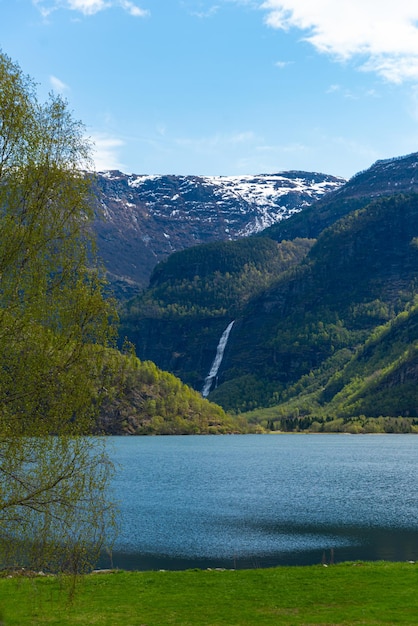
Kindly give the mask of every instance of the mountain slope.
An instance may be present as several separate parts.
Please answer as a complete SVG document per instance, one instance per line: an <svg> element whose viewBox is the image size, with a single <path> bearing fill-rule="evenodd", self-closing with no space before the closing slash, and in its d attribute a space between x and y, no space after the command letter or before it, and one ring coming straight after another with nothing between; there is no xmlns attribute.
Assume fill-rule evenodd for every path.
<svg viewBox="0 0 418 626"><path fill-rule="evenodd" d="M316 238L322 231L340 218L354 210L365 206L373 199L378 197L395 195L399 193L407 193L418 192L418 152L407 155L378 161L369 168L353 176L347 183L308 207L300 214L294 214L285 222L277 223L264 230L262 235L278 241L298 237Z"/></svg>
<svg viewBox="0 0 418 626"><path fill-rule="evenodd" d="M95 178L95 197L97 218L95 222L99 251L118 296L122 298L136 293L146 286L154 266L173 252L195 245L208 242L237 239L263 229L294 214L326 194L344 184L344 179L317 173L292 171L269 175L232 177L164 176L149 176L127 175L117 171L100 172Z"/></svg>
<svg viewBox="0 0 418 626"><path fill-rule="evenodd" d="M281 404L246 414L249 422L271 430L313 430L317 432L418 432L418 305L414 304L389 322L376 328L367 340L354 351L344 350L329 359L325 366L303 377L283 393Z"/></svg>
<svg viewBox="0 0 418 626"><path fill-rule="evenodd" d="M417 390L418 368L418 307L415 305L401 313L392 321L378 328L350 360L344 368L330 379L319 397L320 402L336 415L346 417L357 415L374 416L383 415L406 416L418 416L418 394Z"/></svg>
<svg viewBox="0 0 418 626"><path fill-rule="evenodd" d="M418 250L416 244L418 233L418 196L414 194L377 200L361 210L353 212L324 231L306 258L295 270L291 270L281 277L276 284L250 303L247 311L235 325L231 337L231 343L222 368L222 379L226 382L210 397L226 406L235 406L238 401L244 409L252 399L245 392L249 380L268 381L263 387L264 397L256 399L260 403L268 403L279 396L302 376L314 371L341 349L352 349L364 342L375 327L391 319L413 300L417 288L418 272ZM276 392L268 398L273 386Z"/></svg>
<svg viewBox="0 0 418 626"><path fill-rule="evenodd" d="M342 218L322 233L314 245L312 240L276 243L269 239L252 237L236 242L197 247L173 256L155 269L150 290L128 306L128 314L123 317L125 334L136 344L140 358L152 358L161 367L174 372L197 389L201 389L215 354L218 341L228 324L235 319L217 378L218 387L209 397L228 409L248 410L257 406L267 406L285 397L288 390L302 377L334 360L329 367L328 376L332 375L334 366L340 368L356 347L363 343L376 326L387 322L405 308L415 295L418 276L418 196L399 194L390 198L382 198Z"/></svg>
<svg viewBox="0 0 418 626"><path fill-rule="evenodd" d="M277 279L278 275L301 261L312 246L313 241L305 240L277 243L269 239L257 239L249 237L233 242L219 242L191 248L174 254L156 267L151 277L149 289L142 295L126 303L122 311L121 338L126 336L134 343L139 357L157 362L159 367L171 371L196 388L201 389L214 356L219 338L230 321L243 313L250 300Z"/></svg>
<svg viewBox="0 0 418 626"><path fill-rule="evenodd" d="M230 322L234 320L209 397L229 410L247 411L257 407L274 407L273 411L291 421L296 414L305 415L307 425L316 417L327 420L336 415L344 421L349 413L369 415L376 411L406 416L416 413L418 372L416 365L414 324L409 316L418 290L418 195L402 191L417 188L418 154L377 163L313 205L277 224L243 240L199 246L172 255L153 270L149 290L128 305L122 318L127 336L134 341L142 358L150 358L200 390L215 357L219 340ZM406 313L409 321L399 346L389 341L381 343L382 359L377 363L369 345L380 326L399 322ZM317 240L297 237L315 233ZM360 354L369 355L360 365ZM281 239L285 231L290 240Z"/></svg>
<svg viewBox="0 0 418 626"><path fill-rule="evenodd" d="M243 432L247 430L244 422L240 422L228 415L218 406L203 399L200 394L185 385L171 374L160 370L151 362L141 362L136 357L109 350L105 356L108 384L108 397L100 408L97 424L97 431L104 434L120 435L197 434L217 434Z"/></svg>
<svg viewBox="0 0 418 626"><path fill-rule="evenodd" d="M303 237L316 238L326 228L345 215L366 205L375 198L395 195L399 193L418 193L418 152L404 156L378 161L368 169L353 176L347 183L305 209L303 213L291 215L286 222L277 223L264 230L260 235L279 241L296 237Z"/></svg>

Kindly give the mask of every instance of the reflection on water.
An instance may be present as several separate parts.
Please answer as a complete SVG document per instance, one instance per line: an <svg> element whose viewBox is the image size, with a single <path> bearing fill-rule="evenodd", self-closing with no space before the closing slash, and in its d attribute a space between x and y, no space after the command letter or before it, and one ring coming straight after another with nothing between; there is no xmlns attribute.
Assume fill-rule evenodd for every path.
<svg viewBox="0 0 418 626"><path fill-rule="evenodd" d="M194 567L265 567L283 564L305 564L351 560L418 560L418 491L417 468L418 437L410 435L361 436L303 435L251 436L217 436L134 438L117 438L113 441L112 454L120 467L115 480L115 494L121 505L121 531L113 552L113 563L106 557L101 565L133 569L184 569Z"/></svg>

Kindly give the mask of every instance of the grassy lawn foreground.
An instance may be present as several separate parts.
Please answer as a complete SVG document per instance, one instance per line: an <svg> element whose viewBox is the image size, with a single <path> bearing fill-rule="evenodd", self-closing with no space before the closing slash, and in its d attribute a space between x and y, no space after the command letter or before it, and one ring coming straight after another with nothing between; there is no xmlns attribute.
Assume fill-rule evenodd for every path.
<svg viewBox="0 0 418 626"><path fill-rule="evenodd" d="M84 576L79 583L73 603L68 601L68 590L62 580L50 577L0 579L0 607L4 626L49 625L133 626L204 625L268 625L359 624L418 624L418 565L407 563L349 563L330 566L294 567L232 571L122 572Z"/></svg>

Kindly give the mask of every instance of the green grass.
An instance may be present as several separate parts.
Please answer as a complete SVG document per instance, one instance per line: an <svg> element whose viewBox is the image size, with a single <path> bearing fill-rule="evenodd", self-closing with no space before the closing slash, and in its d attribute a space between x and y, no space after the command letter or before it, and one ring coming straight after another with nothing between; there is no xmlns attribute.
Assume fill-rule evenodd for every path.
<svg viewBox="0 0 418 626"><path fill-rule="evenodd" d="M204 625L209 626L228 625L312 625L316 624L349 625L418 624L418 565L406 563L348 563L339 565L228 571L210 571L192 570L180 572L122 572L84 576L78 584L74 600L70 603L66 583L58 578L4 578L0 580L0 605L5 626L47 625L134 626Z"/></svg>

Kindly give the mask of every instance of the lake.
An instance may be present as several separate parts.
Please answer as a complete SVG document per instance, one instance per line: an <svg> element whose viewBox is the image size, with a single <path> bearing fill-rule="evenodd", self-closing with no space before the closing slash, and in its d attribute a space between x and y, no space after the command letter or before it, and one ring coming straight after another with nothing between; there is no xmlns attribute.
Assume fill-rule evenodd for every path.
<svg viewBox="0 0 418 626"><path fill-rule="evenodd" d="M283 564L297 565L352 560L418 560L418 435L296 435L117 437L109 439L110 456L119 465L113 484L113 496L120 508L120 530L111 559L103 557L101 565L140 570L160 569L268 567Z"/></svg>

